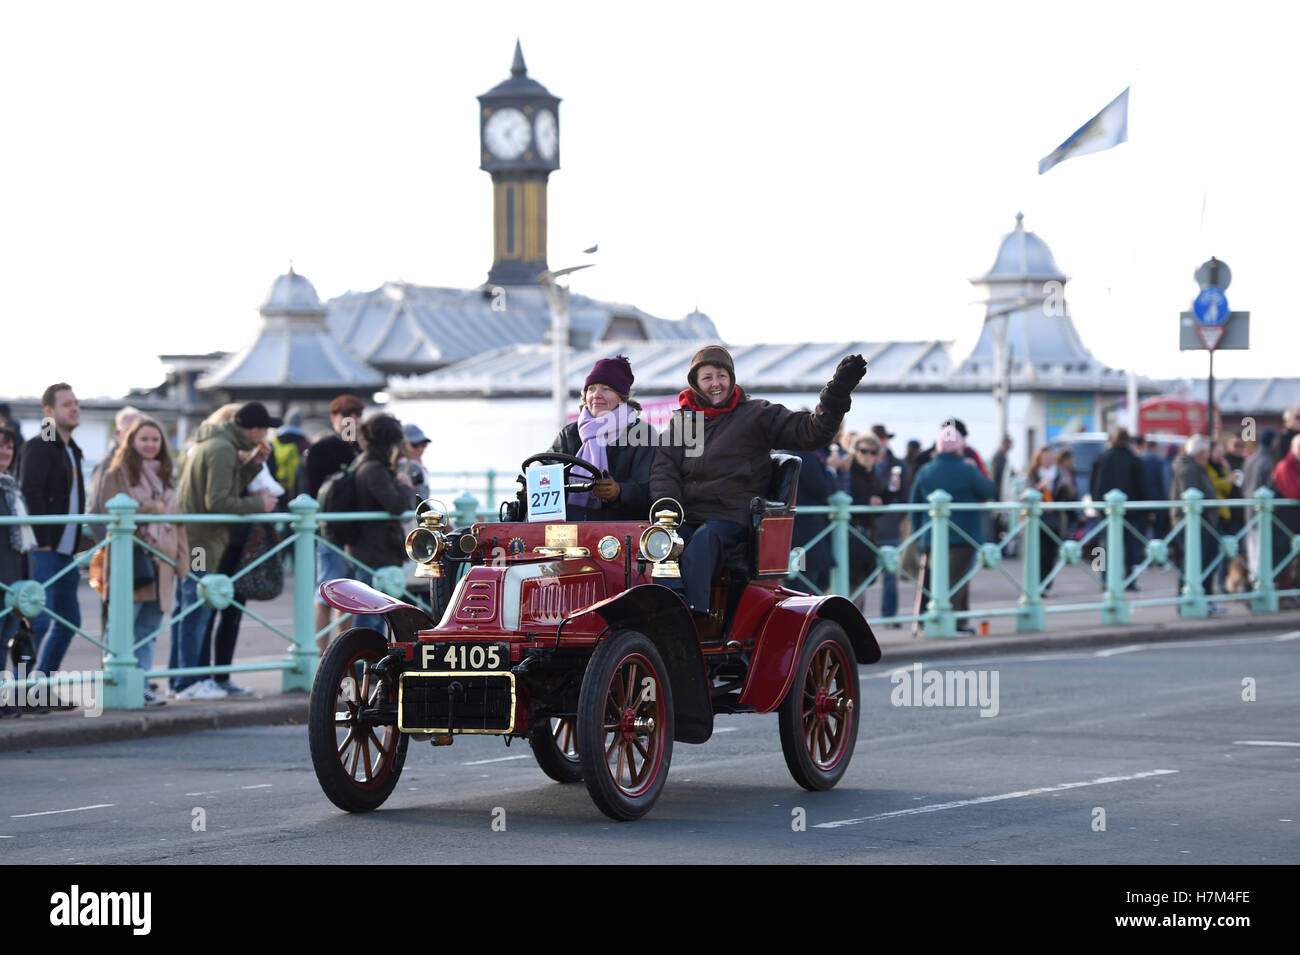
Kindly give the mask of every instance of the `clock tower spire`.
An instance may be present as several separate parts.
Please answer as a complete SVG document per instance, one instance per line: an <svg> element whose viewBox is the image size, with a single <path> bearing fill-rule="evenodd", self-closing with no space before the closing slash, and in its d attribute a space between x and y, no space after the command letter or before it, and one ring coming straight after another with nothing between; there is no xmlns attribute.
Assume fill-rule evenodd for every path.
<svg viewBox="0 0 1300 955"><path fill-rule="evenodd" d="M528 75L521 47L517 39L510 77L480 97L480 168L490 173L493 182L494 246L493 264L487 279L489 285L534 285L539 274L547 269L547 181L550 173L559 167L558 98Z"/></svg>

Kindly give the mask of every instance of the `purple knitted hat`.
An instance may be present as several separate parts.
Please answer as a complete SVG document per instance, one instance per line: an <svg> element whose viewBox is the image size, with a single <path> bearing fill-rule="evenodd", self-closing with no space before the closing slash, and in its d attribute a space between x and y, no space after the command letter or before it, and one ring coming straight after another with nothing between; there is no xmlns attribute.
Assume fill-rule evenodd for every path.
<svg viewBox="0 0 1300 955"><path fill-rule="evenodd" d="M634 380L634 376L628 358L618 355L613 358L602 359L597 361L584 383L584 394L588 386L596 383L605 384L625 399L629 395Z"/></svg>

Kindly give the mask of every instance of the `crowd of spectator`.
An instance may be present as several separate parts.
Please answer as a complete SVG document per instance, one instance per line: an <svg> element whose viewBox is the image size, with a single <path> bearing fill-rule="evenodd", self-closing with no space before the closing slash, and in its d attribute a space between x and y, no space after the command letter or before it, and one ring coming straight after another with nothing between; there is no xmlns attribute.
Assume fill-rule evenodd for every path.
<svg viewBox="0 0 1300 955"><path fill-rule="evenodd" d="M1119 489L1129 502L1177 500L1188 488L1198 488L1207 502L1198 536L1205 568L1220 554L1219 538L1246 532L1244 555L1223 558L1203 585L1208 596L1246 590L1252 585L1259 566L1259 533L1250 508L1215 503L1253 497L1264 486L1286 499L1300 496L1300 408L1286 411L1281 431L1263 430L1252 448L1238 435L1219 442L1197 434L1176 444L1115 429L1084 475L1078 475L1070 442L1050 442L1034 449L1022 473L1012 465L1013 439L1003 436L986 467L960 419L948 418L929 448L912 438L902 459L888 447L895 435L882 423L858 434L846 426L827 448L802 453L798 504L825 506L834 490L848 491L855 506L924 502L935 489L946 490L957 503L1016 499L1024 490L1035 489L1045 503L1075 503L1075 509L1045 508L1041 514L1039 540L1041 595L1050 597L1062 542L1082 539L1100 519L1106 493ZM895 512L851 514L850 589L856 592L875 570L878 548L898 545L929 522L928 514ZM1145 559L1147 540L1166 539L1184 516L1181 507L1128 509L1123 540L1126 589L1140 590L1134 571ZM948 556L951 582L965 577L975 558L975 548L987 538L997 542L1010 531L1016 516L1009 509L982 523L972 511L953 513ZM795 522L794 545L804 547L802 576L821 591L827 589L833 564L829 535L806 547L827 524L824 515L806 514ZM903 571L920 583L913 613L923 613L931 566L928 527L902 554ZM1273 534L1275 564L1287 559L1290 534L1300 532L1300 510L1285 507L1277 513L1284 526ZM880 617L899 615L897 575L880 571ZM1170 556L1182 589L1183 533L1171 537ZM1293 559L1278 573L1277 589L1293 588L1297 573ZM954 611L969 609L969 584L951 594ZM858 598L861 609L870 615L867 588ZM1227 611L1212 599L1207 608L1214 616ZM1283 598L1283 606L1300 606L1294 598Z"/></svg>
<svg viewBox="0 0 1300 955"><path fill-rule="evenodd" d="M284 422L257 400L226 405L211 413L183 449L173 449L163 424L129 406L117 412L109 448L85 481L82 451L72 434L81 424L80 406L72 386L62 381L47 388L41 399L43 418L40 434L25 441L7 406L0 405L0 516L104 514L108 502L122 493L136 501L138 514L262 514L284 509L297 492L315 496L326 479L342 468L355 467L357 498L351 510L409 511L428 487L420 458L429 440L418 427L382 413L367 414L363 399L343 394L330 403L331 430L308 442L299 414ZM164 706L166 697L203 700L252 695L229 677L243 612L233 604L216 613L200 597L200 584L209 573L234 574L249 561L250 524L241 522L140 522L131 567L110 567L105 546L90 561L91 584L106 601L111 574L128 573L132 576L135 659L142 670L154 667L154 638L171 612L169 669L224 668L219 676L173 675L167 693L155 682L145 689L145 705ZM68 523L6 526L0 534L0 582L7 586L27 578L46 584L46 611L28 622L14 611L0 617L0 669L21 665L46 674L59 670L75 630L82 626L78 556L105 539L105 523ZM404 565L404 531L399 520L359 522L345 553L371 568ZM318 581L345 576L369 580L369 571L349 567L337 552L321 545L313 571ZM317 616L318 646L324 650L330 638L328 607L320 606Z"/></svg>

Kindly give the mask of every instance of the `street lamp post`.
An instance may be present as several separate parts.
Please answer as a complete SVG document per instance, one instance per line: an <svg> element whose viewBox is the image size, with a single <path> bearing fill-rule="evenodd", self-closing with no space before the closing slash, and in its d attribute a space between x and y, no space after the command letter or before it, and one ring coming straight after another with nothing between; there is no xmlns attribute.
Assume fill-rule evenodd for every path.
<svg viewBox="0 0 1300 955"><path fill-rule="evenodd" d="M556 431L561 430L565 426L567 416L566 407L568 399L567 382L567 351L569 340L569 287L558 284L557 279L574 272L591 267L596 263L587 264L556 270L547 270L539 274L538 281L547 299L552 318L552 399Z"/></svg>

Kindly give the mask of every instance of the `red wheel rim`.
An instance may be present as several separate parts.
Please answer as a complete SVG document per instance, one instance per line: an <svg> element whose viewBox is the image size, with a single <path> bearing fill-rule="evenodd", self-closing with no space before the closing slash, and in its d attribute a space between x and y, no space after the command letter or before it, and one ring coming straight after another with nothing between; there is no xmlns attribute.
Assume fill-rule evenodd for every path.
<svg viewBox="0 0 1300 955"><path fill-rule="evenodd" d="M804 744L814 766L823 772L832 770L844 757L854 716L853 688L847 659L841 647L835 641L828 641L815 648L804 676L801 714Z"/></svg>
<svg viewBox="0 0 1300 955"><path fill-rule="evenodd" d="M606 768L616 787L627 797L637 797L646 792L657 778L663 755L664 712L660 678L647 659L639 653L630 653L618 663L607 689L603 733Z"/></svg>
<svg viewBox="0 0 1300 955"><path fill-rule="evenodd" d="M371 789L381 785L391 772L399 736L394 726L377 726L363 721L360 714L363 708L375 708L382 700L383 683L366 671L368 665L381 659L378 653L367 651L355 655L348 663L336 689L335 711L336 747L340 766L356 788Z"/></svg>

